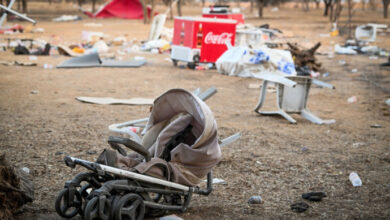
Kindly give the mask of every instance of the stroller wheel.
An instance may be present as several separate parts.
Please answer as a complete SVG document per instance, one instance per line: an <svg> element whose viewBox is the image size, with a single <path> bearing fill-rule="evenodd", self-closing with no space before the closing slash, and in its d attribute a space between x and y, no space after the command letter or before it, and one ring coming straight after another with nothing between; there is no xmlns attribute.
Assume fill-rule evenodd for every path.
<svg viewBox="0 0 390 220"><path fill-rule="evenodd" d="M85 208L84 215L84 219L86 220L90 220L97 219L106 220L110 219L110 211L111 207L110 202L105 196L101 196L99 197L95 197L88 202Z"/></svg>
<svg viewBox="0 0 390 220"><path fill-rule="evenodd" d="M78 191L74 191L74 196L70 195L70 192L69 188L64 188L59 193L55 202L55 208L58 214L62 217L67 218L71 218L77 215L81 209L82 203L82 199L80 194ZM70 197L73 197L72 201L70 201Z"/></svg>
<svg viewBox="0 0 390 220"><path fill-rule="evenodd" d="M86 199L87 198L89 194L88 189L93 189L93 186L92 188L91 184L88 183L84 185L80 188L79 192L83 199Z"/></svg>
<svg viewBox="0 0 390 220"><path fill-rule="evenodd" d="M145 212L145 206L143 200L139 195L135 194L126 194L120 199L115 208L115 219L118 220L122 220L126 219L133 220L141 220L144 218Z"/></svg>

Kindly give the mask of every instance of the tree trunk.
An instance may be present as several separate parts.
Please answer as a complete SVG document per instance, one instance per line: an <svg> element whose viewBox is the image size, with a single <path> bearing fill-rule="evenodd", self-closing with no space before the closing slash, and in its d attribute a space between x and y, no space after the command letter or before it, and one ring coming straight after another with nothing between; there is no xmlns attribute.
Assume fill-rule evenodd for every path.
<svg viewBox="0 0 390 220"><path fill-rule="evenodd" d="M170 19L173 19L173 12L172 1L169 1L170 13ZM202 0L202 3L204 7L205 0Z"/></svg>
<svg viewBox="0 0 390 220"><path fill-rule="evenodd" d="M258 12L259 18L262 18L263 16L264 0L257 0L258 8Z"/></svg>
<svg viewBox="0 0 390 220"><path fill-rule="evenodd" d="M352 23L351 25L352 15L352 10L353 6L352 4L352 0L347 0L348 6L348 38L351 39L352 35L352 25L351 27Z"/></svg>
<svg viewBox="0 0 390 220"><path fill-rule="evenodd" d="M254 5L254 0L250 0L250 11L252 14Z"/></svg>
<svg viewBox="0 0 390 220"><path fill-rule="evenodd" d="M180 16L182 16L181 6L182 0L178 0L177 5L177 9L179 17Z"/></svg>
<svg viewBox="0 0 390 220"><path fill-rule="evenodd" d="M95 13L96 9L96 0L92 0L92 13ZM50 0L50 1L51 1L52 0Z"/></svg>
<svg viewBox="0 0 390 220"><path fill-rule="evenodd" d="M376 1L374 0L369 0L369 5L370 3L371 10L375 11L376 9Z"/></svg>
<svg viewBox="0 0 390 220"><path fill-rule="evenodd" d="M140 0L143 10L143 18L144 24L146 24L148 20L147 21L148 16L147 7L146 0Z"/></svg>
<svg viewBox="0 0 390 220"><path fill-rule="evenodd" d="M309 11L309 0L303 0L303 9L305 12Z"/></svg>
<svg viewBox="0 0 390 220"><path fill-rule="evenodd" d="M325 7L324 10L324 15L322 16L328 16L329 9L332 4L332 0L324 0Z"/></svg>
<svg viewBox="0 0 390 220"><path fill-rule="evenodd" d="M22 11L23 13L27 13L27 0L22 0Z"/></svg>
<svg viewBox="0 0 390 220"><path fill-rule="evenodd" d="M383 0L383 12L384 18L388 18L388 6L390 2L390 0Z"/></svg>
<svg viewBox="0 0 390 220"><path fill-rule="evenodd" d="M342 10L341 0L336 0L336 2L332 5L331 9L330 20L332 23L337 23L337 22Z"/></svg>
<svg viewBox="0 0 390 220"><path fill-rule="evenodd" d="M150 15L149 24L151 20L152 22L153 20L153 19L155 11L155 1L153 0L151 0L151 8Z"/></svg>

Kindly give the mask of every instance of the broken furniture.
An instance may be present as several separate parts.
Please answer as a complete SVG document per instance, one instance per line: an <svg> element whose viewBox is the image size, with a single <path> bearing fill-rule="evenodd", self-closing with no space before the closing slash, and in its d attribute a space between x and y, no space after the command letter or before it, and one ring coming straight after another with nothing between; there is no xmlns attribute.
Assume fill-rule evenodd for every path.
<svg viewBox="0 0 390 220"><path fill-rule="evenodd" d="M310 87L312 83L317 85L323 87L334 89L335 87L329 84L309 77L301 76L287 76L287 77L276 75L273 76L269 75L265 76L267 77L263 77L263 83L260 92L259 102L255 108L254 112L264 115L280 115L286 119L290 122L295 124L297 122L287 113L295 113L299 114L306 119L314 123L319 124L327 124L334 123L334 120L324 120L320 118L312 113L306 108L309 94ZM277 94L276 97L276 103L278 110L274 111L260 111L261 106L262 107L266 97L267 87L270 82L276 83L275 84Z"/></svg>
<svg viewBox="0 0 390 220"><path fill-rule="evenodd" d="M178 0L174 0L171 5L167 9L164 13L154 16L151 26L150 33L149 31L148 41L154 41L159 39L164 27L168 13L170 12L172 7L176 4L177 4Z"/></svg>
<svg viewBox="0 0 390 220"><path fill-rule="evenodd" d="M77 68L98 67L119 67L123 68L130 67L138 67L142 66L147 62L144 60L123 60L117 61L119 60L105 59L100 59L99 55L96 53L91 53L93 54L89 54L78 57L74 57L70 59L65 61L57 66L57 68Z"/></svg>
<svg viewBox="0 0 390 220"><path fill-rule="evenodd" d="M11 9L13 5L15 2L15 0L11 0L8 6L9 7L6 7L0 4L0 8L4 10L5 10L1 18L0 19L0 30L1 28L3 23L6 18L8 13L9 13L13 14L17 16L34 24L36 24L36 21L26 16L15 11Z"/></svg>
<svg viewBox="0 0 390 220"><path fill-rule="evenodd" d="M369 42L374 42L376 39L376 35L377 29L386 29L388 26L384 24L374 24L370 23L366 25L361 25L356 28L355 32L355 36L356 40L360 41Z"/></svg>

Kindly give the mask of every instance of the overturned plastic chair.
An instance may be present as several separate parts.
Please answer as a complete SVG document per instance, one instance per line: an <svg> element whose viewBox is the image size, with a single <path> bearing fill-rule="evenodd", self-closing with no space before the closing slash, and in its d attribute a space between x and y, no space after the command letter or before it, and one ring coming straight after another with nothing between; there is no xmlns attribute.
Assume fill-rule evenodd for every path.
<svg viewBox="0 0 390 220"><path fill-rule="evenodd" d="M288 113L295 113L299 114L306 119L314 123L319 124L330 124L335 122L335 120L324 120L320 118L312 113L307 109L307 104L309 93L310 88L312 83L322 87L334 89L335 87L327 83L307 77L303 76L291 76L285 77L276 75L271 77L269 76L263 80L262 89L261 87L259 101L254 111L257 113L264 115L280 115L286 119L290 122L295 124L296 120L291 117ZM263 105L266 97L268 83L270 82L276 83L275 84L277 95L276 103L278 110L274 111L260 111L260 109Z"/></svg>

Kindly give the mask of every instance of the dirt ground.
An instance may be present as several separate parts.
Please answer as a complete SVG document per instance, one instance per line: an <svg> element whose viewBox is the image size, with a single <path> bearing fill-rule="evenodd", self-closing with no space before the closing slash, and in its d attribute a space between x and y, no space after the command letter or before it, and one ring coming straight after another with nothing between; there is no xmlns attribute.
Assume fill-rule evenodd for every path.
<svg viewBox="0 0 390 220"><path fill-rule="evenodd" d="M74 99L78 96L128 98L137 97L154 98L168 89L178 87L188 89L216 87L219 92L206 102L213 111L219 127L219 136L225 137L236 132L243 133L240 140L222 149L223 159L214 169L214 177L224 179L227 184L215 184L213 193L206 197L195 195L187 212L174 214L186 219L390 219L390 108L384 101L390 97L390 68L378 66L387 58L370 59L364 55L335 55L331 59L326 55L316 55L330 76L318 78L336 86L335 90L312 87L308 105L310 110L323 119L335 119L337 123L329 125L315 125L297 115L293 115L298 124L289 124L284 118L260 116L252 111L258 100L259 90L248 88L249 84L262 82L255 79L246 79L221 75L215 70L196 71L172 66L168 54L135 53L116 56L126 58L142 56L147 58L147 65L136 69L93 68L79 69L43 69L44 64L56 65L69 58L62 56L37 57L37 67L0 66L0 151L6 153L8 160L16 166L29 168L35 185L35 202L25 205L14 218L21 219L60 219L54 211L54 199L65 182L84 169L70 170L63 162L64 154L94 161L100 152L107 147L108 125L115 123L146 117L150 106L96 105L81 103ZM82 30L103 32L113 37L126 35L128 39L145 40L150 27L139 21L114 19L94 20L84 17L81 21L61 23L50 22L51 18L64 14L78 14L70 5L62 4L31 3L30 15L39 21L37 26L45 29L45 33L25 34L8 36L2 35L0 39L29 37L67 44L80 42ZM343 43L347 37L321 37L320 33L329 33L330 25L327 18L322 16L322 10L311 10L307 12L291 7L282 7L276 12L266 9L264 19L258 19L246 9L246 22L258 25L267 23L289 35L286 40L310 47L319 41L323 44L319 51L325 53L332 52L334 43ZM291 211L290 204L302 200L301 193L321 190L328 194L322 202L309 202L310 208L306 212L298 214ZM354 14L353 25L369 23L384 23L390 25L390 20L383 20L381 12L359 10ZM390 50L390 32L378 34L376 45ZM11 51L0 52L0 60L30 61L28 56L14 56ZM357 171L363 182L363 186L354 188L348 180L348 174L353 171ZM184 15L195 15L201 12L201 6L185 6ZM246 202L253 195L261 195L265 203L251 206ZM265 109L275 108L275 93L267 97ZM101 23L102 27L91 28L83 25L90 22ZM357 96L357 102L349 104L347 98ZM345 27L345 13L340 26ZM168 20L167 26L172 28L172 21ZM339 60L344 60L347 65L340 65ZM377 123L381 128L370 127ZM97 151L92 156L87 151Z"/></svg>

